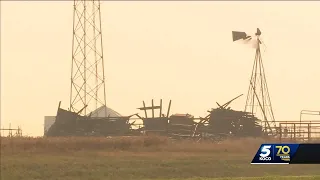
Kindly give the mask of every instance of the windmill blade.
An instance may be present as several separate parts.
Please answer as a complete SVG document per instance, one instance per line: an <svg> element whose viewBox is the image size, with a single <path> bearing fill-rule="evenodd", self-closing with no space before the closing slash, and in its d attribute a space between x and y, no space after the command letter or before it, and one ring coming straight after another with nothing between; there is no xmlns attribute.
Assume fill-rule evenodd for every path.
<svg viewBox="0 0 320 180"><path fill-rule="evenodd" d="M247 45L249 47L256 49L259 47L259 38L258 40L255 36L254 38L250 38L243 40L239 40L238 42L242 44Z"/></svg>

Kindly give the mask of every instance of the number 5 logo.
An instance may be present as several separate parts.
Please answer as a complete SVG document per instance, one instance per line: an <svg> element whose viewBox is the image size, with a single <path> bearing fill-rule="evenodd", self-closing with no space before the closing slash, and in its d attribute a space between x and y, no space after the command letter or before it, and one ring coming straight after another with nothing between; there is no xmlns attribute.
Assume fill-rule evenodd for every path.
<svg viewBox="0 0 320 180"><path fill-rule="evenodd" d="M260 152L260 157L265 157L269 156L271 152L270 151L271 145L265 145L267 146L263 146L260 151L261 153Z"/></svg>

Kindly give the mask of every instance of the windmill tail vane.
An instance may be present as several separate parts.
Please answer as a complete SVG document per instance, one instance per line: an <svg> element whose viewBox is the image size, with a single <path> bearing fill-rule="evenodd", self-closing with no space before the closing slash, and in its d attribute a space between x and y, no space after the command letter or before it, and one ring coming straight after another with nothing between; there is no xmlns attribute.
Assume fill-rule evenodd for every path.
<svg viewBox="0 0 320 180"><path fill-rule="evenodd" d="M250 45L252 48L257 49L259 48L259 44L263 44L262 43L259 37L261 34L261 32L259 28L257 28L257 33L256 31L255 35L249 35L245 32L239 31L232 31L232 34L233 42L239 42L243 44Z"/></svg>

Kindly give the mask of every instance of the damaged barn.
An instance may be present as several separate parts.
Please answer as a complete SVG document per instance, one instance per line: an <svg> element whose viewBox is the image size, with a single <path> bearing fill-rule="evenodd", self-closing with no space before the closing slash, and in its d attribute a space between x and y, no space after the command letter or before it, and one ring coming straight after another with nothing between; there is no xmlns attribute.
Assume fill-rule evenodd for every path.
<svg viewBox="0 0 320 180"><path fill-rule="evenodd" d="M122 116L118 113L109 108L105 107L101 107L86 116L82 116L77 113L66 110L60 108L60 102L59 104L57 115L54 122L44 135L49 136L114 136L129 135L130 133L131 124L129 122L130 116ZM101 117L101 112L105 110L109 111L108 112L108 117Z"/></svg>
<svg viewBox="0 0 320 180"><path fill-rule="evenodd" d="M142 123L141 125L135 121L130 123L134 118L131 116L123 116L109 108L105 107L99 108L86 116L82 116L77 113L68 111L60 108L60 103L56 118L54 122L45 134L47 136L118 136L141 135L155 135L166 136L177 139L185 138L204 139L209 138L211 139L231 137L258 137L262 135L262 126L259 125L260 121L253 115L249 113L241 111L236 111L227 106L234 100L241 96L241 95L222 105L218 104L218 108L210 110L208 115L204 118L196 118L192 115L188 114L174 114L170 116L171 100L170 100L166 114L163 114L162 109L162 100L160 100L160 105L156 106L155 107L153 99L151 106L147 107L143 100L143 107L137 109L144 111L145 117L142 117L137 114L135 114ZM101 116L101 112L105 110L108 111L108 117ZM139 129L132 129L133 125L135 126L139 125ZM148 116L148 111L152 114Z"/></svg>

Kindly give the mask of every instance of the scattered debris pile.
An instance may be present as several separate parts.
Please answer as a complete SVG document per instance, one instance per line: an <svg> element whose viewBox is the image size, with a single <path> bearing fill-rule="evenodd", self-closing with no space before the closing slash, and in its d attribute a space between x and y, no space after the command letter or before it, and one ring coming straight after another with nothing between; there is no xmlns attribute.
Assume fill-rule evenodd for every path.
<svg viewBox="0 0 320 180"><path fill-rule="evenodd" d="M217 103L219 107L207 112L211 113L206 117L201 119L198 129L198 131L202 132L203 136L211 136L221 138L225 138L229 136L242 137L246 137L250 136L255 137L262 135L262 126L258 125L260 120L248 112L238 111L233 110L229 107L227 107L231 102L243 95L241 95L233 99L223 105Z"/></svg>
<svg viewBox="0 0 320 180"><path fill-rule="evenodd" d="M225 138L230 136L241 137L251 136L256 137L262 135L262 126L259 125L259 120L254 116L247 112L231 110L228 106L231 102L241 96L241 95L222 105L217 103L219 107L210 111L207 117L198 119L189 114L176 114L169 116L171 104L171 100L170 100L166 116L162 112L162 99L159 106L154 106L154 102L152 99L152 106L148 107L145 106L145 102L143 100L143 107L137 109L144 111L145 117L141 117L137 114L135 114L143 123L143 128L139 127L138 129L132 129L132 125L136 122L129 123L130 118L133 116L104 117L92 117L92 113L86 116L82 116L77 113L68 111L60 108L60 103L55 122L49 129L46 135L49 136L113 136L136 135L142 134L151 135L159 135L168 136L174 138L204 138L217 139ZM148 115L147 110L151 111L152 115ZM156 114L155 110L160 110Z"/></svg>
<svg viewBox="0 0 320 180"><path fill-rule="evenodd" d="M194 121L194 116L193 116L189 114L175 114L171 116L170 117L168 127L168 134L170 137L177 138L186 138L193 137L195 132L196 124Z"/></svg>
<svg viewBox="0 0 320 180"><path fill-rule="evenodd" d="M217 108L219 109L212 109L210 112L209 122L207 127L210 133L221 135L226 135L224 136L230 135L238 137L242 137L251 136L255 137L263 135L262 134L262 127L258 124L259 120L255 117L247 112L231 110L232 109L221 109Z"/></svg>

